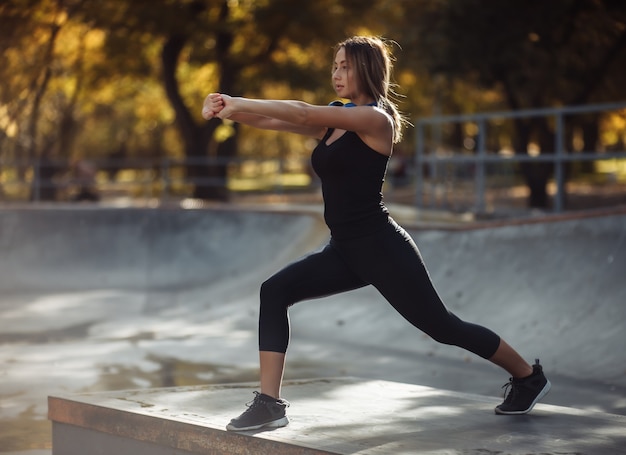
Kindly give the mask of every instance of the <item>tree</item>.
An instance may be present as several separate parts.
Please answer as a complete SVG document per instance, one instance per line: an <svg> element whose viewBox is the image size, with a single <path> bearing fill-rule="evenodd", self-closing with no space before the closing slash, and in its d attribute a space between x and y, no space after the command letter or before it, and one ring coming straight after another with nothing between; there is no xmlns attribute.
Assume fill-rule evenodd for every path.
<svg viewBox="0 0 626 455"><path fill-rule="evenodd" d="M106 155L140 154L151 157L170 156L187 161L188 178L220 182L214 186L196 185L195 197L226 200L225 176L229 161L240 151L239 129L216 119L206 122L200 117L200 104L208 92L220 90L234 95L296 97L313 102L327 102L333 95L328 79L332 43L354 33L375 33L398 41L396 75L405 96L402 110L416 114L431 113L431 106L441 107L438 113L474 111L487 108L518 109L623 99L626 89L620 79L625 69L625 3L607 0L522 1L468 0L461 2L446 0L408 0L363 2L359 0L260 0L110 0L9 0L0 4L0 33L2 52L0 99L0 152L4 157L41 156L44 150L54 150L61 158L88 153ZM553 131L545 118L516 121L516 153L526 153L531 140L543 144L542 153L550 153ZM547 205L546 185L551 169L532 165L522 171L531 190L531 206ZM588 118L578 124L588 144L596 139L598 119Z"/></svg>
<svg viewBox="0 0 626 455"><path fill-rule="evenodd" d="M612 0L565 0L546 2L538 0L518 0L503 2L495 0L468 0L461 2L432 0L416 15L408 15L409 20L414 20L422 33L415 37L414 47L431 72L453 80L462 79L472 81L479 87L500 92L506 108L510 110L614 101L626 98L626 89L621 82L626 59L626 3ZM513 145L517 154L526 154L531 141L539 142L542 153L554 153L553 131L546 118L532 118L515 120L516 139ZM522 166L522 171L530 191L529 206L545 208L549 204L546 187L551 172L550 165L533 163ZM594 136L590 133L585 136L592 141Z"/></svg>
<svg viewBox="0 0 626 455"><path fill-rule="evenodd" d="M4 63L0 71L6 82L0 90L0 131L16 136L7 139L13 151L4 146L1 152L6 158L20 156L30 160L45 154L66 159L77 155L134 153L147 147L183 158L188 162L188 177L192 179L213 179L213 186L196 185L195 197L222 199L227 197L225 178L228 161L237 153L237 126L223 129L221 120L203 121L200 116L200 105L208 92L218 90L233 94L260 95L270 87L288 87L292 94L298 90L312 101L330 98L330 88L319 90L320 80L327 81L332 41L342 38L359 19L355 13L369 10L360 1L319 0L306 2L233 0L125 0L103 1L59 0L10 0L0 5L0 16ZM177 132L181 153L170 142L172 126ZM169 141L167 147L158 147L150 137L159 137ZM157 83L161 86L161 95L154 92ZM207 155L216 159L207 166ZM28 155L19 150L30 146Z"/></svg>
<svg viewBox="0 0 626 455"><path fill-rule="evenodd" d="M34 14L39 6L36 1L11 1L0 6L0 22L2 26L2 52L3 60L0 66L1 76L4 82L0 91L0 104L4 107L1 121L4 127L5 136L15 137L13 155L32 160L38 156L37 147L38 129L41 103L52 76L52 63L54 46L60 30L62 21L58 14L58 9L53 2L47 2L47 14L38 15ZM26 46L26 37L30 32L32 40L39 42L40 47ZM54 199L54 191L51 189L44 189L44 197ZM15 72L16 67L29 74L28 78L19 77ZM51 158L52 150L49 145L44 148L47 158ZM19 168L19 178L24 179L25 165ZM51 166L42 168L52 170ZM15 99L15 93L21 94Z"/></svg>
<svg viewBox="0 0 626 455"><path fill-rule="evenodd" d="M201 100L209 91L216 90L233 94L256 95L267 83L281 81L290 83L292 89L311 89L319 80L319 73L329 65L326 55L321 60L317 58L316 51L325 54L329 41L343 35L351 23L359 22L353 11L368 9L362 3L354 0L345 2L327 0L319 1L293 2L284 0L268 2L213 0L172 0L156 4L149 0L107 2L105 8L85 7L82 13L83 20L107 31L108 48L114 61L126 61L132 53L141 55L147 50L137 43L162 42L160 57L163 87L175 115L175 121L183 144L185 157L190 161L189 176L196 179L208 177L220 182L225 182L228 159L236 154L236 133L226 140L216 143L216 131L222 122L216 119L206 122L199 117ZM199 72L208 66L213 67L214 81L201 81L193 90L179 78L182 64L191 72ZM222 183L210 186L196 186L194 196L201 198L222 200L227 198L226 186ZM209 150L215 150L216 161L207 165L201 163Z"/></svg>

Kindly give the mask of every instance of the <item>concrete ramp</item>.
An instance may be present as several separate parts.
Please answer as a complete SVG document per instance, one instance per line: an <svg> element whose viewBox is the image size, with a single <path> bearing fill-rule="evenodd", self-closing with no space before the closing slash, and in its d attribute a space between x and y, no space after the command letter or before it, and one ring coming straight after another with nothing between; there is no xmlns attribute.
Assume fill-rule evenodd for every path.
<svg viewBox="0 0 626 455"><path fill-rule="evenodd" d="M227 279L232 280L259 269L274 266L319 244L322 221L314 216L295 216L287 214L226 210L210 210L90 209L62 209L16 210L5 209L0 211L0 289L4 292L88 290L108 288L123 289L164 289L211 285Z"/></svg>
<svg viewBox="0 0 626 455"><path fill-rule="evenodd" d="M449 392L423 386L348 378L287 382L284 393L295 400L289 409L290 425L270 431L233 433L224 431L224 425L241 411L241 396L252 396L255 385L210 386L76 395L49 398L50 418L53 422L54 455L84 455L86 447L99 448L89 453L123 455L175 455L192 454L215 455L249 454L288 455L477 455L494 454L525 455L542 454L617 455L626 453L626 416L584 412L558 406L538 405L532 414L524 416L498 416L493 413L493 402L480 396Z"/></svg>
<svg viewBox="0 0 626 455"><path fill-rule="evenodd" d="M9 451L50 446L45 420L48 396L128 389L154 390L164 387L256 381L258 289L261 282L280 267L326 242L328 234L316 208L311 213L223 209L190 210L86 208L75 206L37 209L0 209L0 429L0 448ZM433 229L419 224L409 229L420 248L433 279L446 304L461 317L493 329L517 348L530 362L539 357L554 387L543 403L580 409L590 414L598 411L626 415L626 280L626 214L537 222L472 230ZM450 391L489 397L489 410L500 401L501 387L509 377L496 367L457 348L437 344L404 321L372 288L298 304L291 308L292 336L285 377L290 380L322 377L393 381ZM249 391L235 396L227 414L239 413ZM299 392L293 392L294 412L299 410ZM18 441L39 438L26 447ZM537 425L541 417L527 424Z"/></svg>

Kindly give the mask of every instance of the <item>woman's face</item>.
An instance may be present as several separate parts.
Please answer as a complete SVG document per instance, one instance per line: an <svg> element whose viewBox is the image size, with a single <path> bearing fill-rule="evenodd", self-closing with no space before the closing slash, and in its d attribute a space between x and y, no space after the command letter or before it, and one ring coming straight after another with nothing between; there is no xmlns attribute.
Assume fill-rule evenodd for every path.
<svg viewBox="0 0 626 455"><path fill-rule="evenodd" d="M354 72L346 57L345 47L341 47L337 52L335 56L335 60L333 65L332 78L333 86L338 97L348 99L354 99L357 94L357 86L354 75Z"/></svg>

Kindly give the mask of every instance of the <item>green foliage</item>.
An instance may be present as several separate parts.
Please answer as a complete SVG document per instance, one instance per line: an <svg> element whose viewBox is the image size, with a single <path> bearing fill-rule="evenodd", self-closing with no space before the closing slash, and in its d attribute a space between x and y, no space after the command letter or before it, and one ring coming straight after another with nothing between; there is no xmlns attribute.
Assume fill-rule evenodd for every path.
<svg viewBox="0 0 626 455"><path fill-rule="evenodd" d="M236 95L299 98L322 104L333 98L329 71L334 43L354 33L376 34L398 43L393 48L397 58L395 77L401 97L401 109L413 116L620 100L626 98L626 87L622 82L626 64L626 3L612 0L463 0L300 0L5 0L0 8L0 159L41 156L51 145L56 157L105 156L124 148L128 156L202 156L208 153L284 155L296 150L305 155L310 146L304 139L278 139L273 134L244 129L238 145L211 139L218 125L200 119L200 107L206 93L220 89Z"/></svg>

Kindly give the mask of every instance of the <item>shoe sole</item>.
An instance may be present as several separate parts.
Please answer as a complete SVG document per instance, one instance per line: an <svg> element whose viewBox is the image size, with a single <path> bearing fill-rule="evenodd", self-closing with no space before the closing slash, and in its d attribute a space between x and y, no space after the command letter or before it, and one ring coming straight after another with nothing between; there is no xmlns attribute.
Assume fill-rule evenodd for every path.
<svg viewBox="0 0 626 455"><path fill-rule="evenodd" d="M548 379L543 388L534 400L526 410L514 411L503 411L496 407L495 409L495 413L501 415L521 415L529 413L533 408L538 401L548 394L551 388L551 384Z"/></svg>
<svg viewBox="0 0 626 455"><path fill-rule="evenodd" d="M244 427L237 427L229 423L226 427L226 430L231 431L246 431L262 429L277 428L283 427L288 425L289 421L288 416L281 417L283 418L261 424Z"/></svg>

